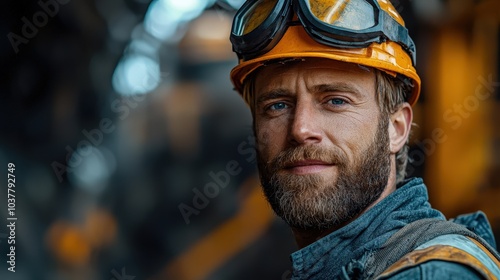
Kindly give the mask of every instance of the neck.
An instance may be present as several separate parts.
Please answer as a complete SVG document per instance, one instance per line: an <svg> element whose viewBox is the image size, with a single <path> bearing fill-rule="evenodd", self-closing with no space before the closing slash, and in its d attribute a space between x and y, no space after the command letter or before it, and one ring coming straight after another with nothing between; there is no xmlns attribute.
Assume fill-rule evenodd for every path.
<svg viewBox="0 0 500 280"><path fill-rule="evenodd" d="M293 233L297 244L300 250L301 249L311 244L324 237L348 224L353 221L366 212L390 194L395 191L396 187L396 179L395 172L390 172L388 183L384 190L377 200L376 200L358 215L342 224L325 230L308 230L304 229L292 228Z"/></svg>

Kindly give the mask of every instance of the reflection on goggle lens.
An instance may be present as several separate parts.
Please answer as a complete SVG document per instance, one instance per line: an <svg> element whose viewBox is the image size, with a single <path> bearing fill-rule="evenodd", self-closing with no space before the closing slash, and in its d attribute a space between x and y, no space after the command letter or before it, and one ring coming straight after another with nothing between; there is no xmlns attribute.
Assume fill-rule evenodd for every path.
<svg viewBox="0 0 500 280"><path fill-rule="evenodd" d="M363 0L309 0L308 5L311 13L319 20L324 23L338 27L340 27L351 30L362 30L375 26L375 15L373 6Z"/></svg>
<svg viewBox="0 0 500 280"><path fill-rule="evenodd" d="M243 31L241 35L245 35L249 33L261 25L270 14L274 7L276 6L277 0L258 0L249 10L244 17L243 22L245 22Z"/></svg>

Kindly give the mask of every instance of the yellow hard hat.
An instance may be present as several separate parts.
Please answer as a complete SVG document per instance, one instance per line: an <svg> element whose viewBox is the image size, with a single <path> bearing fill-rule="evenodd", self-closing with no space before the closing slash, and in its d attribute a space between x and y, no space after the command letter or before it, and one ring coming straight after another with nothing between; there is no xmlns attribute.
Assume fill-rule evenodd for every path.
<svg viewBox="0 0 500 280"><path fill-rule="evenodd" d="M239 63L231 72L230 76L236 90L242 94L242 86L248 75L271 60L310 58L323 58L369 66L383 71L393 76L404 78L413 88L406 101L412 105L416 103L420 92L421 82L415 68L415 47L404 25L404 21L391 3L387 0L261 0L257 1L247 1L240 9L234 18L231 39L234 51L238 54Z"/></svg>

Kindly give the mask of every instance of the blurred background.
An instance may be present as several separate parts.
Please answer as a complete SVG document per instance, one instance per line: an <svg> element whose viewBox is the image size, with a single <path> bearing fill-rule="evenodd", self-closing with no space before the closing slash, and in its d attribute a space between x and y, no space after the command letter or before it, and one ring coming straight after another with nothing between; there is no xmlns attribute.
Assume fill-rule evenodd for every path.
<svg viewBox="0 0 500 280"><path fill-rule="evenodd" d="M63 0L11 1L1 3L0 78L0 188L0 279L287 279L290 275L289 254L296 250L292 234L283 222L274 217L259 189L250 114L229 81L229 71L237 62L228 39L234 12L242 4L242 0ZM500 0L396 0L392 3L403 16L418 49L417 67L423 81L422 97L415 108L415 127L411 142L409 175L423 177L429 189L432 205L450 217L478 210L486 212L500 242L500 80L498 68L500 64ZM7 163L15 163L16 189L16 273L7 272Z"/></svg>

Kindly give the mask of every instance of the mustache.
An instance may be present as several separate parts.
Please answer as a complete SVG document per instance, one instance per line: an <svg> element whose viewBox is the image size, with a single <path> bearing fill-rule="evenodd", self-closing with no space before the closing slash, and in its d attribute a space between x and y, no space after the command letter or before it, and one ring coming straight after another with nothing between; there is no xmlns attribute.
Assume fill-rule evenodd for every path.
<svg viewBox="0 0 500 280"><path fill-rule="evenodd" d="M272 171L277 171L285 168L298 161L313 160L321 161L327 164L337 165L342 166L347 164L348 160L345 155L332 149L333 148L326 149L322 147L309 145L307 146L300 146L289 148L281 152L274 158L268 162L268 166L271 167Z"/></svg>

